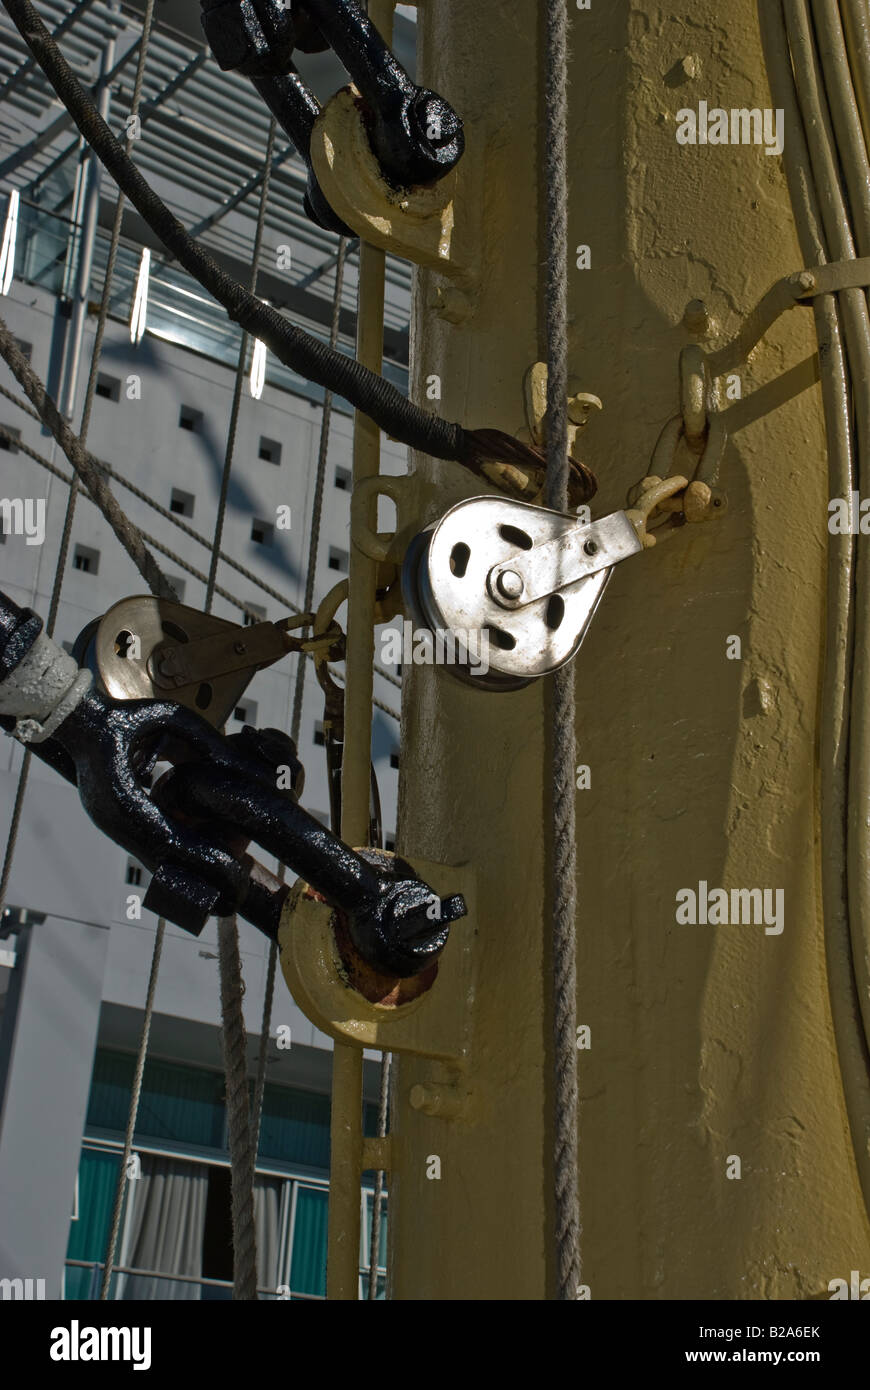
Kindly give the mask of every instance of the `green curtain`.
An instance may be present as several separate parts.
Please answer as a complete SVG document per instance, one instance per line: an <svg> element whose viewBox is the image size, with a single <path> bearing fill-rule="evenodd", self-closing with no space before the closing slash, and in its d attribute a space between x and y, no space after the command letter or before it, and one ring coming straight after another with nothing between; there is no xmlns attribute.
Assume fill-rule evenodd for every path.
<svg viewBox="0 0 870 1390"><path fill-rule="evenodd" d="M211 1149L222 1149L224 1109L224 1080L221 1074L149 1059L145 1067L136 1131L137 1136L160 1142L184 1142ZM135 1062L133 1055L99 1049L95 1061L88 1113L89 1126L123 1133L126 1127Z"/></svg>
<svg viewBox="0 0 870 1390"><path fill-rule="evenodd" d="M328 1096L271 1085L265 1087L259 1153L262 1159L271 1158L328 1171L330 1146L330 1101Z"/></svg>
<svg viewBox="0 0 870 1390"><path fill-rule="evenodd" d="M297 1195L291 1273L291 1288L294 1293L304 1293L326 1297L327 1224L328 1196L326 1190L303 1187L299 1185Z"/></svg>
<svg viewBox="0 0 870 1390"><path fill-rule="evenodd" d="M203 1149L222 1150L224 1118L224 1077L219 1074L175 1064L150 1060L146 1064L136 1132L138 1138L167 1143L184 1142ZM259 1156L329 1172L329 1145L330 1103L329 1096L269 1084L265 1087ZM93 1128L123 1133L126 1125L135 1060L130 1054L98 1049L94 1068L87 1122Z"/></svg>
<svg viewBox="0 0 870 1390"><path fill-rule="evenodd" d="M81 1155L79 1169L79 1186L78 1219L71 1222L67 1258L103 1261L109 1232L121 1155L84 1148ZM65 1295L67 1299L88 1299L93 1271L67 1268L65 1272Z"/></svg>

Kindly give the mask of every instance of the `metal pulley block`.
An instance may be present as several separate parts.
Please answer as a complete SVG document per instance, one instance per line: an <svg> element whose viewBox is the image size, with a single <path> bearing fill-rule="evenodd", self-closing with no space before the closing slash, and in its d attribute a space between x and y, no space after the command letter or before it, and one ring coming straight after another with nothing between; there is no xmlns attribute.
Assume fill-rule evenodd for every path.
<svg viewBox="0 0 870 1390"><path fill-rule="evenodd" d="M566 664L578 651L615 564L645 548L635 522L626 512L617 512L586 525L570 515L487 495L454 505L436 525L419 534L408 548L402 574L402 593L414 619L437 634L449 634L460 656L448 669L485 690L514 690ZM485 652L489 670L477 675L471 668L485 663L460 658L464 640L474 634L474 650Z"/></svg>
<svg viewBox="0 0 870 1390"><path fill-rule="evenodd" d="M0 592L0 728L18 738L76 788L82 804L98 827L153 872L143 905L196 935L210 916L238 912L270 936L276 934L289 888L246 852L252 842L294 870L344 918L347 935L358 957L376 971L402 979L429 972L446 944L451 924L467 914L461 894L438 895L403 861L366 857L341 841L297 804L304 776L293 740L279 730L244 727L234 735L221 735L194 711L173 699L113 697L76 660L42 632L40 618ZM152 785L153 776L162 762L170 766Z"/></svg>
<svg viewBox="0 0 870 1390"><path fill-rule="evenodd" d="M147 698L173 700L199 713L215 727L222 728L256 671L300 647L300 641L289 634L286 623L261 622L245 627L170 600L146 595L121 600L81 632L72 651L78 662L92 671L100 687L112 698L123 700Z"/></svg>

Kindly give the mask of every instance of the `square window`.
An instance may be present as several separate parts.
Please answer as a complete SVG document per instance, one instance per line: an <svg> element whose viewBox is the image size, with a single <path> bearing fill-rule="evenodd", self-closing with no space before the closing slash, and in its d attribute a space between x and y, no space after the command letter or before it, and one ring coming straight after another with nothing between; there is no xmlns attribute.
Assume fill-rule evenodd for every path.
<svg viewBox="0 0 870 1390"><path fill-rule="evenodd" d="M233 719L241 723L255 725L257 718L257 707L256 703L250 700L238 703L233 712Z"/></svg>
<svg viewBox="0 0 870 1390"><path fill-rule="evenodd" d="M20 439L20 430L5 423L0 423L0 448L14 454L18 454L18 448L15 441Z"/></svg>
<svg viewBox="0 0 870 1390"><path fill-rule="evenodd" d="M173 487L171 492L170 509L174 513L189 518L193 517L195 497L189 493Z"/></svg>
<svg viewBox="0 0 870 1390"><path fill-rule="evenodd" d="M395 770L399 769L400 760L399 755L399 751L394 749L390 755L390 767Z"/></svg>
<svg viewBox="0 0 870 1390"><path fill-rule="evenodd" d="M256 604L246 604L243 614L244 626L252 626L266 620L266 609Z"/></svg>
<svg viewBox="0 0 870 1390"><path fill-rule="evenodd" d="M143 879L143 866L133 859L128 857L126 868L125 881L128 885L136 886L141 886Z"/></svg>
<svg viewBox="0 0 870 1390"><path fill-rule="evenodd" d="M337 466L335 470L334 481L334 486L340 490L350 490L352 476L350 470L343 467Z"/></svg>
<svg viewBox="0 0 870 1390"><path fill-rule="evenodd" d="M201 433L203 425L203 416L202 412L183 404L180 409L179 420L179 427L186 430L193 432Z"/></svg>
<svg viewBox="0 0 870 1390"><path fill-rule="evenodd" d="M394 852L396 845L396 836L394 831L392 834L386 834L384 841L384 846L387 851Z"/></svg>
<svg viewBox="0 0 870 1390"><path fill-rule="evenodd" d="M251 539L259 544L272 546L274 538L274 528L272 524L261 519L253 518L251 526Z"/></svg>
<svg viewBox="0 0 870 1390"><path fill-rule="evenodd" d="M280 465L282 448L279 442L264 437L260 437L259 444L259 458L275 465Z"/></svg>
<svg viewBox="0 0 870 1390"><path fill-rule="evenodd" d="M72 564L73 568L83 573L97 575L99 568L99 552L88 547L76 545L74 549Z"/></svg>
<svg viewBox="0 0 870 1390"><path fill-rule="evenodd" d="M328 567L342 573L347 573L349 569L349 559L348 552L332 547L329 548Z"/></svg>
<svg viewBox="0 0 870 1390"><path fill-rule="evenodd" d="M113 377L103 373L98 373L95 389L95 394L100 397L114 402L118 402L120 398L120 391L121 383L119 379Z"/></svg>
<svg viewBox="0 0 870 1390"><path fill-rule="evenodd" d="M325 735L322 721L316 721L314 728L313 741L316 746L325 746Z"/></svg>

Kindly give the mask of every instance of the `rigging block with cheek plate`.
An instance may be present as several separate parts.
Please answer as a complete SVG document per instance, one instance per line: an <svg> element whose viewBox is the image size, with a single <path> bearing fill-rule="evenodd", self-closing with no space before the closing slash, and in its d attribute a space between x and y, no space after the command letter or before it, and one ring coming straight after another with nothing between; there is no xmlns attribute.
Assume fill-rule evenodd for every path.
<svg viewBox="0 0 870 1390"><path fill-rule="evenodd" d="M581 525L570 515L496 497L479 497L457 504L433 527L419 534L407 550L402 579L404 598L415 619L436 632L475 633L486 639L489 672L473 676L466 665L450 669L485 690L515 690L569 662L579 649L609 579L613 564L645 548L630 513L618 512L599 521Z"/></svg>

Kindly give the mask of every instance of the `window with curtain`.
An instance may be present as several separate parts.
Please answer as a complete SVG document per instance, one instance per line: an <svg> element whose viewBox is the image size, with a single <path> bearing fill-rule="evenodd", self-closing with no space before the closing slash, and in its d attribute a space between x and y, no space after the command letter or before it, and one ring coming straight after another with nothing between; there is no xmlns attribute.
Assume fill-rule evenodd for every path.
<svg viewBox="0 0 870 1390"><path fill-rule="evenodd" d="M291 1270L289 1282L292 1295L312 1295L322 1298L326 1297L326 1264L328 1193L325 1189L309 1187L297 1184Z"/></svg>
<svg viewBox="0 0 870 1390"><path fill-rule="evenodd" d="M224 1077L217 1072L151 1059L146 1064L136 1134L142 1176L127 1181L118 1264L168 1275L188 1275L194 1282L147 1274L115 1275L111 1295L124 1299L222 1299L231 1297L232 1266L229 1168L214 1160L225 1151ZM303 1172L281 1175L258 1172L254 1183L258 1250L258 1282L262 1290L290 1289L292 1298L325 1298L328 1188L312 1174L328 1174L330 1099L325 1095L272 1084L266 1085L258 1160L264 1166L298 1165ZM90 1147L86 1138L81 1160L78 1219L72 1222L68 1258L101 1262L104 1256L121 1153ZM121 1138L126 1126L134 1067L133 1054L97 1049L88 1112L89 1128ZM361 1198L364 1219L360 1251L361 1295L366 1296L372 1200L370 1189ZM67 1270L67 1298L92 1298L98 1284L90 1270ZM384 1200L379 1265L384 1266L386 1250L386 1204ZM376 1107L366 1105L366 1132L375 1131ZM384 1276L380 1274L378 1297L383 1297ZM206 1162L190 1162L191 1150Z"/></svg>
<svg viewBox="0 0 870 1390"><path fill-rule="evenodd" d="M360 1276L360 1299L368 1299L372 1224L374 1205L374 1193L369 1190L363 1192L364 1204L364 1218L361 1222L360 1237L360 1271L368 1271ZM377 1259L378 1270L376 1300L385 1299L387 1239L387 1203L386 1194L381 1195L381 1218L379 1232L379 1251Z"/></svg>
<svg viewBox="0 0 870 1390"><path fill-rule="evenodd" d="M140 1177L128 1183L131 1214L120 1263L127 1267L191 1276L197 1280L202 1277L203 1247L209 1170L206 1165L143 1154ZM198 1300L201 1296L200 1284L142 1275L119 1275L116 1297L126 1300Z"/></svg>
<svg viewBox="0 0 870 1390"><path fill-rule="evenodd" d="M102 1261L105 1254L121 1156L119 1152L109 1152L83 1148L79 1164L77 1214L71 1222L67 1258L86 1261ZM93 1277L92 1270L66 1267L65 1271L64 1296L68 1299L87 1299L90 1295Z"/></svg>
<svg viewBox="0 0 870 1390"><path fill-rule="evenodd" d="M224 1078L218 1073L150 1059L146 1063L136 1129L137 1136L163 1142L185 1143L212 1149L223 1149L224 1121ZM95 1060L87 1118L88 1126L123 1133L126 1127L135 1063L134 1055L99 1049Z"/></svg>

